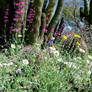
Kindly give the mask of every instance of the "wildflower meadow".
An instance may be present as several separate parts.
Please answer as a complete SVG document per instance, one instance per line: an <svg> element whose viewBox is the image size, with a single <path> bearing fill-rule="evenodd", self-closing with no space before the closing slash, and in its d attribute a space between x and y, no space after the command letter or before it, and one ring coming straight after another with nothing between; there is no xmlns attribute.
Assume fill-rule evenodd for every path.
<svg viewBox="0 0 92 92"><path fill-rule="evenodd" d="M92 0L0 0L0 92L92 92Z"/></svg>

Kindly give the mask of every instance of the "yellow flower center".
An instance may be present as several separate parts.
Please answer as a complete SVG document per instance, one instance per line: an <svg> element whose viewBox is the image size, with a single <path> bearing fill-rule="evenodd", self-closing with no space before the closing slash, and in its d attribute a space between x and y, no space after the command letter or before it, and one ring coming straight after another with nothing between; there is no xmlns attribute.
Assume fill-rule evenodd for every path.
<svg viewBox="0 0 92 92"><path fill-rule="evenodd" d="M56 55L58 55L58 52L56 52Z"/></svg>
<svg viewBox="0 0 92 92"><path fill-rule="evenodd" d="M55 48L53 45L52 48Z"/></svg>
<svg viewBox="0 0 92 92"><path fill-rule="evenodd" d="M29 61L25 60L24 63L27 63Z"/></svg>

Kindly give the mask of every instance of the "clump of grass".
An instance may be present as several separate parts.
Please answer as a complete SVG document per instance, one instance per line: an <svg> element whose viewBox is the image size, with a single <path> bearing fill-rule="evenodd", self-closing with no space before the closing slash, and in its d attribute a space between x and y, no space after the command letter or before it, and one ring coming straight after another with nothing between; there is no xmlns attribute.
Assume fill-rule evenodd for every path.
<svg viewBox="0 0 92 92"><path fill-rule="evenodd" d="M5 56L5 54L0 54L0 75L0 91L2 91L3 90L8 92L13 91L24 91L24 90L32 92L59 92L63 91L65 92L74 91L78 91L80 92L84 90L85 91L92 91L91 86L92 88L92 77L91 75L92 71L91 66L92 68L92 63L91 58L87 58L83 59L81 57L77 57L71 58L69 54L67 54L67 56L60 54L58 56L56 55L50 55L53 53L49 53L49 49L48 48L43 50L40 49L40 44L35 44L34 46L30 47L31 49L26 52L26 51L23 52L22 50L20 51L16 54L9 56ZM56 44L54 48L57 50L56 46ZM89 65L90 63L90 67ZM54 54L54 51L53 52Z"/></svg>

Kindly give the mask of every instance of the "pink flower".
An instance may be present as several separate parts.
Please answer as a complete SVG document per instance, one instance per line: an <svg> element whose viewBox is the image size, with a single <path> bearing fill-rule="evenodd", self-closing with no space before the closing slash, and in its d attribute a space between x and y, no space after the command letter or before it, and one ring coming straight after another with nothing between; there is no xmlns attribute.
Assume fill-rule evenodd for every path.
<svg viewBox="0 0 92 92"><path fill-rule="evenodd" d="M24 5L25 3L26 2L21 2L20 5Z"/></svg>
<svg viewBox="0 0 92 92"><path fill-rule="evenodd" d="M54 33L54 28L52 28L51 31L51 33Z"/></svg>
<svg viewBox="0 0 92 92"><path fill-rule="evenodd" d="M24 10L22 10L24 9L20 10L20 14L24 14Z"/></svg>
<svg viewBox="0 0 92 92"><path fill-rule="evenodd" d="M16 29L16 32L18 32L18 29Z"/></svg>
<svg viewBox="0 0 92 92"><path fill-rule="evenodd" d="M9 17L5 16L3 17L6 19Z"/></svg>
<svg viewBox="0 0 92 92"><path fill-rule="evenodd" d="M14 18L13 21L18 22L18 19L16 18Z"/></svg>
<svg viewBox="0 0 92 92"><path fill-rule="evenodd" d="M4 22L8 22L8 20L4 20Z"/></svg>
<svg viewBox="0 0 92 92"><path fill-rule="evenodd" d="M6 11L9 11L9 8L7 8Z"/></svg>
<svg viewBox="0 0 92 92"><path fill-rule="evenodd" d="M20 14L20 12L19 11L15 11L16 14Z"/></svg>
<svg viewBox="0 0 92 92"><path fill-rule="evenodd" d="M41 40L44 40L44 37L42 37Z"/></svg>
<svg viewBox="0 0 92 92"><path fill-rule="evenodd" d="M47 29L43 29L43 32L46 33L47 33Z"/></svg>
<svg viewBox="0 0 92 92"><path fill-rule="evenodd" d="M48 27L48 24L46 24L46 27Z"/></svg>
<svg viewBox="0 0 92 92"><path fill-rule="evenodd" d="M15 2L15 6L18 6L20 4L16 3Z"/></svg>
<svg viewBox="0 0 92 92"><path fill-rule="evenodd" d="M34 28L33 28L29 31L32 32L34 31Z"/></svg>
<svg viewBox="0 0 92 92"><path fill-rule="evenodd" d="M5 15L9 15L8 11L5 11Z"/></svg>
<svg viewBox="0 0 92 92"><path fill-rule="evenodd" d="M9 33L12 34L11 30Z"/></svg>
<svg viewBox="0 0 92 92"><path fill-rule="evenodd" d="M46 20L48 20L48 17L46 17Z"/></svg>

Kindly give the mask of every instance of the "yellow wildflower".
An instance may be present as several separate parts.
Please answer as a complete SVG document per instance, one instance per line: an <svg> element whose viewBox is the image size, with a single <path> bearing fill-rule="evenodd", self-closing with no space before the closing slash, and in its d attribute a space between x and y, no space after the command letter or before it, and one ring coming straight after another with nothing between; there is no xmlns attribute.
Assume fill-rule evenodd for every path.
<svg viewBox="0 0 92 92"><path fill-rule="evenodd" d="M67 36L63 36L62 39L65 40L67 39Z"/></svg>
<svg viewBox="0 0 92 92"><path fill-rule="evenodd" d="M81 36L77 34L73 35L77 38L81 38Z"/></svg>
<svg viewBox="0 0 92 92"><path fill-rule="evenodd" d="M80 43L78 42L75 43L79 46L80 46Z"/></svg>

